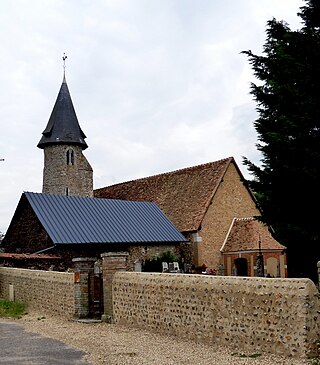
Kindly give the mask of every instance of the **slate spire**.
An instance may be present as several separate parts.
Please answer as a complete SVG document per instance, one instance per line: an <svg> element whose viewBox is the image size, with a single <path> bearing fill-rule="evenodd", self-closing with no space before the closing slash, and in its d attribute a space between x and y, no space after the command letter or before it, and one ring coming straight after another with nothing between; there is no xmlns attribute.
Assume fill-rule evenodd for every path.
<svg viewBox="0 0 320 365"><path fill-rule="evenodd" d="M86 137L80 127L68 88L64 72L62 84L54 106L47 125L42 134L43 135L37 146L42 149L49 145L59 144L76 145L80 146L83 150L88 147L85 141Z"/></svg>

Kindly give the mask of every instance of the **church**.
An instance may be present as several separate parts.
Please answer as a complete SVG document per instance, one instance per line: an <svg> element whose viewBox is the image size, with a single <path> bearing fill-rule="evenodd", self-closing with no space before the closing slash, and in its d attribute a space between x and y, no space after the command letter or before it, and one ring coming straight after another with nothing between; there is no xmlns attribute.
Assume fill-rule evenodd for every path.
<svg viewBox="0 0 320 365"><path fill-rule="evenodd" d="M268 228L255 218L261 215L254 197L233 157L144 178L93 189L93 170L83 153L87 146L86 137L79 124L64 73L62 84L51 114L37 147L44 151L43 186L42 193L23 192L2 244L7 254L51 254L61 258L63 269L72 268L72 259L78 257L99 257L104 252L128 251L127 270L139 270L145 261L154 259L169 251L178 258L179 262L211 274L253 276L258 276L257 257L263 258L263 275L274 277L287 277L286 248L273 238Z"/></svg>

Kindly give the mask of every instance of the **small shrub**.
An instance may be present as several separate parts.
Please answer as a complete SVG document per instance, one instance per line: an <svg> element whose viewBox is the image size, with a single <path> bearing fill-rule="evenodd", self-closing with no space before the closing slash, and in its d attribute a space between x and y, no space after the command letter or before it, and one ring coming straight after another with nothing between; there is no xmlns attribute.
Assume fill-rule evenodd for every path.
<svg viewBox="0 0 320 365"><path fill-rule="evenodd" d="M178 259L172 252L168 250L168 251L163 252L163 253L160 257L161 262L177 262L178 260Z"/></svg>
<svg viewBox="0 0 320 365"><path fill-rule="evenodd" d="M0 299L0 317L11 318L21 318L21 317L24 313L25 315L26 305L20 302L16 302L5 300Z"/></svg>

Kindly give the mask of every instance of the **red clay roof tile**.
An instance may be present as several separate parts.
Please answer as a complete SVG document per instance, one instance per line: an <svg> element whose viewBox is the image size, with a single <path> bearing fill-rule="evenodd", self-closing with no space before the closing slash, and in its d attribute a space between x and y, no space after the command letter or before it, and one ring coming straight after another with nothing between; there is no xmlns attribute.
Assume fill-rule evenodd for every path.
<svg viewBox="0 0 320 365"><path fill-rule="evenodd" d="M250 251L259 251L259 239L261 243L261 250L285 250L286 248L273 238L266 225L256 219L252 218L235 218L232 223L224 244L221 249L221 252L225 253L229 252Z"/></svg>
<svg viewBox="0 0 320 365"><path fill-rule="evenodd" d="M194 231L198 230L208 206L228 167L231 162L235 163L233 157L225 159L158 175L130 181L94 190L94 196L100 198L119 199L137 201L151 201L156 203L181 232Z"/></svg>

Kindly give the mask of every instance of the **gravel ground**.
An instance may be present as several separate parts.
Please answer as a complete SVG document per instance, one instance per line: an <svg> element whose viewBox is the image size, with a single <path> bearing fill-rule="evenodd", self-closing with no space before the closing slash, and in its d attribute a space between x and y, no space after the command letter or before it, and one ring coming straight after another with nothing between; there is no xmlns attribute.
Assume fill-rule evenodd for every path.
<svg viewBox="0 0 320 365"><path fill-rule="evenodd" d="M235 364L240 365L244 364L257 365L294 365L311 364L305 360L281 357L264 354L255 358L243 358L238 355L232 354L231 350L223 348L201 344L171 336L167 336L136 329L102 323L81 323L50 316L43 316L33 313L28 314L16 322L23 325L27 331L38 333L44 336L60 340L69 345L87 353L86 360L90 365L123 365L127 364L134 365L178 365L187 364L200 365L204 364L231 365ZM246 356L254 354L242 354Z"/></svg>

